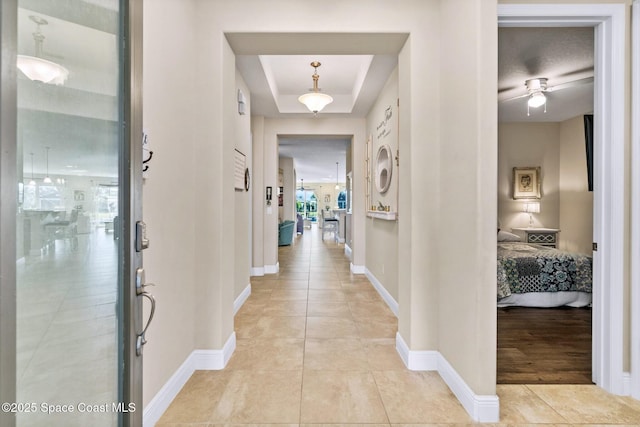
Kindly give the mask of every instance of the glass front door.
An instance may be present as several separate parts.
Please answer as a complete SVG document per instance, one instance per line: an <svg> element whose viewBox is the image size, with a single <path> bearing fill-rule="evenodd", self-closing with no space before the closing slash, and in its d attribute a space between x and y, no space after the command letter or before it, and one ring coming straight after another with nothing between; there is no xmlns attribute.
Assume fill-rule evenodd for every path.
<svg viewBox="0 0 640 427"><path fill-rule="evenodd" d="M12 317L15 327L15 374L12 407L2 409L16 415L11 422L18 426L106 426L129 425L132 412L141 420L141 403L131 396L133 388L142 388L130 379L141 374L132 366L128 346L130 335L140 328L140 319L132 319L127 307L140 307L139 302L127 303L131 274L142 260L140 255L130 255L133 206L131 200L139 199L141 174L137 182L127 165L134 142L128 136L128 81L123 76L130 73L124 35L128 30L129 2L117 0L18 0L15 37L16 61L16 128L15 157L17 193L15 220L15 305ZM9 343L4 332L2 345ZM2 380L6 388L6 374Z"/></svg>

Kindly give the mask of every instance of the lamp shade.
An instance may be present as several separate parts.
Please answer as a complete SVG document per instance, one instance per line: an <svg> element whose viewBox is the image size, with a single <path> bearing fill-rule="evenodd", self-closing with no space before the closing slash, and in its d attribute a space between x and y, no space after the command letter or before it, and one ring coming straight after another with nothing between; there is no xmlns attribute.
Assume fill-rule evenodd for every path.
<svg viewBox="0 0 640 427"><path fill-rule="evenodd" d="M327 105L333 102L333 98L329 95L323 93L315 92L311 92L302 95L298 98L299 102L305 105L311 112L316 113L320 111Z"/></svg>
<svg viewBox="0 0 640 427"><path fill-rule="evenodd" d="M530 203L525 203L523 207L523 212L532 213L539 213L540 211L540 203L538 202L528 202Z"/></svg>
<svg viewBox="0 0 640 427"><path fill-rule="evenodd" d="M56 63L38 57L23 55L17 55L17 66L20 71L26 75L30 80L39 81L52 84L61 85L66 81L69 73L66 68Z"/></svg>
<svg viewBox="0 0 640 427"><path fill-rule="evenodd" d="M537 108L545 104L546 103L546 99L545 95L541 92L536 92L532 94L531 95L528 101L528 105L533 108Z"/></svg>

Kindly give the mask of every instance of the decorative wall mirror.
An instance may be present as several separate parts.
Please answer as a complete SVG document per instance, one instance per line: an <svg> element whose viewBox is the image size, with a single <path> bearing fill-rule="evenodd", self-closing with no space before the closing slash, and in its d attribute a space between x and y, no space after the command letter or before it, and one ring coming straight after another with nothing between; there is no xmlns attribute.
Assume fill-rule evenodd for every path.
<svg viewBox="0 0 640 427"><path fill-rule="evenodd" d="M379 147L376 157L375 164L375 182L376 188L379 193L384 194L389 189L392 176L392 165L393 163L391 150L389 145L383 145Z"/></svg>

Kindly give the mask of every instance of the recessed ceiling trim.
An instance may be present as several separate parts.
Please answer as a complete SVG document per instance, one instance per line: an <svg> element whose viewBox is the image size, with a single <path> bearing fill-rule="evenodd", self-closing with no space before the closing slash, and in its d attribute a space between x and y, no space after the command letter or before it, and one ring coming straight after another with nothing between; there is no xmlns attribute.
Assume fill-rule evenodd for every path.
<svg viewBox="0 0 640 427"><path fill-rule="evenodd" d="M391 54L398 54L404 45L409 35L408 33L305 33L298 32L292 33L250 33L242 32L234 33L225 33L228 42L236 55L307 55L311 54L334 55L355 55L364 52L376 55Z"/></svg>

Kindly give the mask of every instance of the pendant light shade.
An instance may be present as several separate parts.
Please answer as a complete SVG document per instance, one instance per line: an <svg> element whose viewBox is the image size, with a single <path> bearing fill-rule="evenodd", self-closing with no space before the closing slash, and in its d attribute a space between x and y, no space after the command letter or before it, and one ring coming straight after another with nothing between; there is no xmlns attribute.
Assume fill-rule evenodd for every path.
<svg viewBox="0 0 640 427"><path fill-rule="evenodd" d="M22 55L17 55L17 67L25 76L31 80L50 84L61 85L66 81L69 73L66 68L56 63L37 57Z"/></svg>
<svg viewBox="0 0 640 427"><path fill-rule="evenodd" d="M314 69L314 74L312 75L313 83L313 88L311 92L302 95L297 99L308 108L312 112L316 114L322 110L327 105L333 102L333 98L329 95L320 92L318 85L319 76L317 73L317 69L322 63L315 61L310 64Z"/></svg>
<svg viewBox="0 0 640 427"><path fill-rule="evenodd" d="M38 81L49 84L62 85L67 79L69 72L66 68L54 62L42 58L44 36L40 30L40 26L49 24L45 19L33 15L29 17L37 26L36 32L33 33L35 45L35 56L23 55L17 55L17 67L26 77L33 81Z"/></svg>
<svg viewBox="0 0 640 427"><path fill-rule="evenodd" d="M338 162L336 162L336 182L335 189L338 190L340 189L338 181Z"/></svg>

